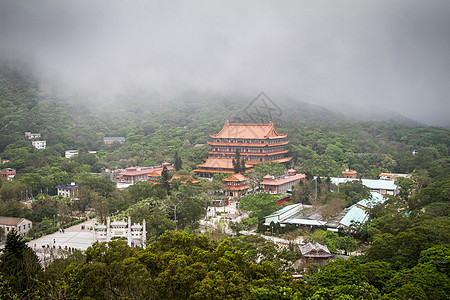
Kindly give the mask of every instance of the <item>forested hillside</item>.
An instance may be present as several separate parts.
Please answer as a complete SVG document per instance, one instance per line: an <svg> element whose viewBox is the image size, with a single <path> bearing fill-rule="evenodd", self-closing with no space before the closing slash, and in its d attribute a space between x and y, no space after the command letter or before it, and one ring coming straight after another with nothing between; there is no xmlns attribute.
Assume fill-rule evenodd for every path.
<svg viewBox="0 0 450 300"><path fill-rule="evenodd" d="M65 97L40 86L32 73L3 64L0 70L0 158L11 160L0 168L16 168L17 174L13 181L0 181L0 216L26 217L34 222L28 237L35 238L58 230L58 226L69 226L89 208L93 208L100 223L108 216L120 218L130 216L135 223L146 219L148 249L129 248L123 241L112 241L108 245L96 243L83 254L75 252L42 269L34 254L17 235L9 234L0 261L0 299L212 299L448 299L450 292L449 274L450 238L449 207L449 160L450 130L432 127L412 127L391 122L351 120L319 106L282 99L275 101L278 111L271 117L278 131L288 135L292 167L307 174L302 191L294 193L293 202L312 203L313 185L312 176L340 176L343 169L354 169L364 178L376 178L383 171L412 173L414 180L399 181L401 197L391 197L383 204L370 209L370 221L337 234L329 231L275 228L275 235L301 235L307 240L327 244L332 252L361 250L363 255L329 263L318 272L313 268L298 281L290 275L300 251L294 244L281 251L274 244L256 236L229 237L218 227L202 235L198 234L199 220L205 216L208 206L223 187L222 180L202 181L198 185L175 182L170 185L165 177L159 183L141 182L119 191L108 176L98 176L103 170L133 166L154 166L166 161L174 164L177 154L181 159L182 167L178 174L188 174L207 156L209 135L219 132L225 122L269 122L267 114L246 109L251 101L242 96L207 95L192 92L173 100L137 91L112 99L93 99L79 94ZM245 226L262 225L261 219L277 208L275 196L261 193L243 198L241 208L253 211L246 222L229 225L237 232ZM324 180L319 186L319 196L327 206L333 203L348 207L369 192L358 182L342 186L340 191L326 186ZM55 185L71 183L80 184L80 199L76 201L56 196ZM36 150L24 136L24 131L39 132L47 143L46 150ZM125 144L104 145L102 139L106 136L124 136ZM258 165L252 177L262 177L270 166ZM64 150L77 149L80 153L69 160L64 157ZM34 198L30 208L22 203L30 198Z"/></svg>
<svg viewBox="0 0 450 300"><path fill-rule="evenodd" d="M57 160L69 149L79 149L81 154L91 150L98 150L97 154L89 158L82 154L77 160L81 163L87 163L96 171L106 168L123 167L127 165L151 166L166 161L172 162L176 150L183 160L185 169L189 171L205 158L208 146L194 147L207 141L209 135L219 132L225 121L237 122L268 121L268 117L263 110L259 116L251 110L245 111L252 99L246 99L240 96L209 95L190 93L176 99L165 99L157 95L140 94L136 91L114 99L86 99L79 95L63 98L54 93L39 88L39 83L33 78L32 73L10 67L4 63L1 69L0 96L1 105L0 118L0 157L12 160L9 165L21 172L33 165L28 157L39 157L41 161L37 168L52 164L51 160ZM306 103L277 99L274 103L280 111L272 116L278 131L287 134L290 141L289 147L295 165L305 172L326 176L339 174L342 169L350 168L359 172L363 177L376 178L382 171L401 172L416 172L425 171L432 179L449 173L448 158L450 135L447 129L430 127L411 127L380 122L356 122L323 108ZM22 136L25 131L39 132L49 147L44 151L34 151ZM104 136L126 136L126 144L109 146L101 143ZM412 150L418 150L418 155L412 155Z"/></svg>

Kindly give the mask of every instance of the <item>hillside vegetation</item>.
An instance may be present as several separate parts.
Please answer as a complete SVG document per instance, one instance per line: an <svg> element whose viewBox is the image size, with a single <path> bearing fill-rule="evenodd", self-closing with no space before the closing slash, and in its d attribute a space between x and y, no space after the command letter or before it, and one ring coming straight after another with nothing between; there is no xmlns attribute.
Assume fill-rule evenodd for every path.
<svg viewBox="0 0 450 300"><path fill-rule="evenodd" d="M362 250L362 255L333 261L318 271L315 265L297 281L290 276L300 249L294 245L280 251L275 244L256 236L227 237L219 227L205 235L198 234L198 220L206 215L207 208L222 187L222 180L204 180L197 185L175 182L169 186L167 178L162 178L160 184L140 182L118 191L109 177L96 174L105 170L133 166L154 166L166 161L174 163L177 155L182 159L180 174L188 174L207 156L209 135L219 132L226 120L233 122L269 122L266 115L247 114L245 108L249 101L241 97L189 93L177 99L168 99L138 91L113 99L94 99L77 95L68 98L41 88L31 73L3 64L0 71L0 157L11 161L1 166L17 169L15 180L0 182L0 216L28 217L34 223L28 236L33 238L57 230L57 224L74 225L73 213L83 214L88 207L95 208L97 221L103 222L106 216L132 217L134 223L146 220L148 249L129 248L123 241L93 244L84 254L76 252L55 260L44 269L24 240L12 231L7 235L5 249L0 256L0 299L335 299L449 299L450 295L450 204L449 130L435 127L414 127L393 123L349 120L324 108L305 103L279 100L280 113L272 117L278 131L288 135L292 167L308 175L294 195L293 201L311 201L313 194L329 205L350 206L370 193L358 182L342 186L340 191L333 190L328 181L312 181L313 176L339 176L342 169L353 169L366 178L376 178L382 172L412 173L414 180L399 180L400 197L392 197L370 210L370 221L337 233L321 230L299 232L294 228L286 234L301 234L307 239L329 245L331 252ZM244 225L254 225L275 208L276 196L260 193L243 199L243 207L253 211L246 224L233 224L236 231ZM80 200L74 201L56 196L55 185L71 183L80 184ZM39 132L47 143L46 150L35 150L24 136L25 131ZM104 145L103 136L125 136L125 144ZM78 149L80 154L70 159L64 159L64 150ZM28 198L34 199L30 208L22 204ZM274 235L283 230L276 226Z"/></svg>

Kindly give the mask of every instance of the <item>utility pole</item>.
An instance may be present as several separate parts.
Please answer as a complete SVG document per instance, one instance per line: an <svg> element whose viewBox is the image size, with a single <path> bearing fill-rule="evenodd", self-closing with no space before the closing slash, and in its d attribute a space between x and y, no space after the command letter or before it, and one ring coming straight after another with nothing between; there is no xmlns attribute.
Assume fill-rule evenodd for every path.
<svg viewBox="0 0 450 300"><path fill-rule="evenodd" d="M317 177L316 175L315 182L315 200L317 200Z"/></svg>

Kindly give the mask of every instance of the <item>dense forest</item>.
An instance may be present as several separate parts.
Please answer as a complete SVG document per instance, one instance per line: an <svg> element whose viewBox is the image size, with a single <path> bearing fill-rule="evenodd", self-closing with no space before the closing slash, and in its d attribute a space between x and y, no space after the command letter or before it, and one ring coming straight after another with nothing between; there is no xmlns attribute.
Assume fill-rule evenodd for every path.
<svg viewBox="0 0 450 300"><path fill-rule="evenodd" d="M176 183L169 186L143 182L119 192L103 171L131 166L155 166L167 161L174 164L178 156L181 160L180 174L189 174L207 156L209 135L219 132L225 122L269 122L267 114L244 111L250 101L240 96L207 95L191 93L175 99L168 99L138 91L110 100L90 98L81 94L68 97L42 87L27 68L18 69L4 62L0 69L0 158L10 160L0 168L15 168L18 175L11 181L0 181L0 216L27 217L38 225L30 234L30 238L58 230L51 219L56 215L58 224L71 224L70 212L94 208L99 221L108 216L130 216L138 222L146 218L149 245L146 250L127 247L122 241L112 241L108 245L96 243L83 254L78 252L56 260L44 269L20 236L9 234L0 261L0 298L11 299L53 298L60 299L336 299L448 299L450 295L450 177L449 151L450 131L444 128L417 126L409 120L375 121L353 120L315 105L283 99L275 103L280 112L272 118L278 131L288 135L292 167L308 175L303 187L294 193L293 201L305 203L312 200L312 176L339 176L344 169L356 170L362 178L376 178L383 172L411 173L414 180L399 182L401 194L370 210L371 221L348 232L307 231L275 232L285 236L302 234L309 240L327 244L333 252L362 249L363 255L335 260L320 270L313 269L296 281L290 276L299 251L294 245L280 252L274 244L256 236L229 237L219 230L200 235L196 230L210 202L222 187L220 178L197 185ZM277 208L271 195L257 194L242 199L242 208L253 212L243 224L234 224L236 230L259 227L261 218ZM346 208L367 191L356 184L343 187L338 193L323 182L322 202L331 205L338 200ZM74 203L56 196L55 185L76 182L82 187L80 201ZM24 136L24 131L39 132L47 143L47 149L37 151ZM124 136L125 144L104 145L102 139L106 136ZM64 150L77 149L80 153L69 160L64 157ZM269 166L260 166L252 176L262 176ZM31 208L21 204L24 199L33 198Z"/></svg>

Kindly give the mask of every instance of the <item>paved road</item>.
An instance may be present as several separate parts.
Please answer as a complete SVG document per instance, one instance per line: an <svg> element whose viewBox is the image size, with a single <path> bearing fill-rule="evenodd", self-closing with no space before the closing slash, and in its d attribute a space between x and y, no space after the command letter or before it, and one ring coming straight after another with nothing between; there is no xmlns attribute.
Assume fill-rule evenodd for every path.
<svg viewBox="0 0 450 300"><path fill-rule="evenodd" d="M63 250L74 249L84 251L94 242L94 235L92 230L88 229L93 226L94 222L92 219L65 229L65 233L56 232L28 242L27 245L35 251L42 261L46 261L48 258L56 256L60 257L68 254L68 252ZM85 225L85 229L80 229Z"/></svg>

